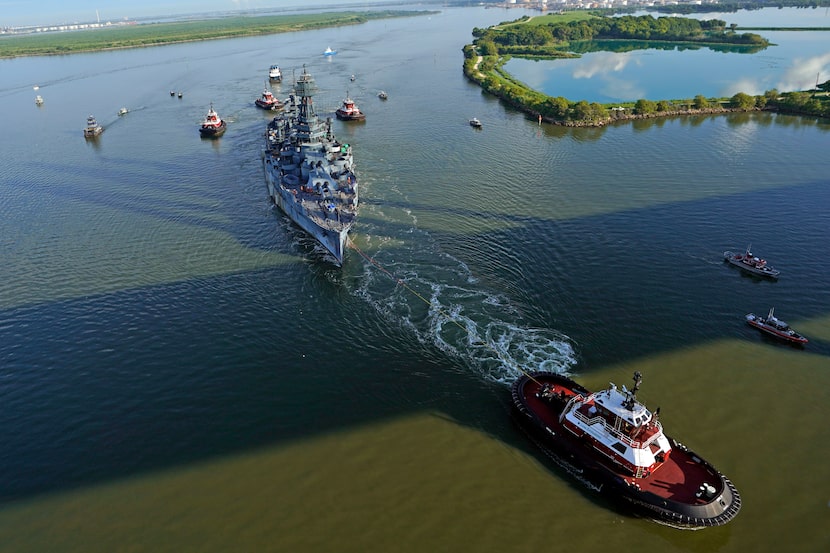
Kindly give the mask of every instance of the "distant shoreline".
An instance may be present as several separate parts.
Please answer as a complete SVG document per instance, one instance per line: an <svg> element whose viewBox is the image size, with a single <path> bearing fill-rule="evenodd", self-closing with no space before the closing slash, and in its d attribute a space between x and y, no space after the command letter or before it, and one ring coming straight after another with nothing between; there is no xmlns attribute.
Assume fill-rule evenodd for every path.
<svg viewBox="0 0 830 553"><path fill-rule="evenodd" d="M381 10L370 12L358 12L350 11L256 17L244 16L163 23L150 23L109 28L0 37L0 60L21 57L63 55L176 44L209 40L236 38L295 32L348 25L355 25L378 19L426 15L436 13L431 11Z"/></svg>

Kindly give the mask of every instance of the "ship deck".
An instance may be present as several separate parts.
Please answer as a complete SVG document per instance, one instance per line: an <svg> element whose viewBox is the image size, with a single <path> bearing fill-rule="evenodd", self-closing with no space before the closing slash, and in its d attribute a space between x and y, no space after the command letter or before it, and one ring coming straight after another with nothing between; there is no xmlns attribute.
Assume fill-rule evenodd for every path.
<svg viewBox="0 0 830 553"><path fill-rule="evenodd" d="M325 195L319 193L312 188L303 184L291 184L280 178L278 166L271 155L266 155L266 168L275 186L281 186L293 196L296 203L302 206L305 214L319 226L337 232L352 225L356 217L357 209L353 202L356 197L355 193L341 190ZM323 206L326 201L333 202L337 209L337 213L331 213Z"/></svg>
<svg viewBox="0 0 830 553"><path fill-rule="evenodd" d="M666 499L690 505L705 505L709 500L695 497L702 483L708 483L714 486L719 494L722 490L720 475L693 453L674 446L669 456L658 467L645 477L637 478L601 454L588 449L585 442L575 436L560 424L559 415L567 400L574 395L573 391L557 383L552 382L555 394L563 393L565 399L553 402L535 396L545 382L529 381L523 391L523 397L529 409L559 438L566 449L586 453L588 457L621 479L645 492L649 492Z"/></svg>

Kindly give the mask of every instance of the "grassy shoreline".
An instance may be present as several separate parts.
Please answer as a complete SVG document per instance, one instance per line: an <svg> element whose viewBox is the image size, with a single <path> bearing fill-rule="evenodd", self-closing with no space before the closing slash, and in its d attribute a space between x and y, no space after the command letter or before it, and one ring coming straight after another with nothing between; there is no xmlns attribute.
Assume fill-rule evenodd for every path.
<svg viewBox="0 0 830 553"><path fill-rule="evenodd" d="M528 86L502 68L512 56L530 59L554 59L579 56L580 45L588 44L588 51L619 51L606 45L623 44L630 49L644 48L640 44L667 43L673 45L693 44L713 48L763 49L770 44L765 38L751 34L737 35L726 30L725 22L713 20L698 28L693 21L685 24L679 19L666 24L665 17L657 20L648 16L616 20L611 24L589 13L572 14L565 12L507 22L484 29L473 28L474 42L465 46L463 70L466 77L480 86L482 90L500 99L514 108L542 121L558 125L577 127L598 127L630 120L688 115L706 115L756 111L767 111L825 118L830 117L830 80L818 86L820 90L781 92L774 89L759 95L751 95L740 92L728 98L707 98L701 95L686 99L657 101L645 99L609 105L549 96Z"/></svg>
<svg viewBox="0 0 830 553"><path fill-rule="evenodd" d="M301 14L274 16L250 17L243 16L206 20L114 26L110 28L91 30L7 36L0 38L0 59L34 56L61 55L153 46L199 41L295 32L338 26L362 24L371 20L398 17L408 17L433 13L426 11L381 10L369 12L331 12L316 14Z"/></svg>

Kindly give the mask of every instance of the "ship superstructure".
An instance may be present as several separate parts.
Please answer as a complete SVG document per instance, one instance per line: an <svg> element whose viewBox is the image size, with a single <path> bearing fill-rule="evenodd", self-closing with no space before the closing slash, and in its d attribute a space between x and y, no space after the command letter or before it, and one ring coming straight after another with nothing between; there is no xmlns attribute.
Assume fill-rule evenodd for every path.
<svg viewBox="0 0 830 553"><path fill-rule="evenodd" d="M353 169L352 147L338 141L333 134L331 117L322 119L314 112L313 97L318 90L314 79L305 69L297 79L285 110L267 125L264 157L264 167L269 196L285 212L288 217L319 242L333 258L335 265L342 265L349 232L354 222L358 206L358 181Z"/></svg>

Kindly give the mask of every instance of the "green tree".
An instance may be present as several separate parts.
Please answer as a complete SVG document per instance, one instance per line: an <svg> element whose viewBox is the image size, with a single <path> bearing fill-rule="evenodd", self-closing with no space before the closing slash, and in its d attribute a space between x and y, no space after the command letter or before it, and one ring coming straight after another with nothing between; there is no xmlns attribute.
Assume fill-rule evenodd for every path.
<svg viewBox="0 0 830 553"><path fill-rule="evenodd" d="M479 51L482 56L497 56L499 52L497 45L492 41L488 40L486 41L480 41L478 44Z"/></svg>
<svg viewBox="0 0 830 553"><path fill-rule="evenodd" d="M644 99L640 99L635 102L634 110L636 114L649 114L657 112L657 106L656 102L650 100Z"/></svg>
<svg viewBox="0 0 830 553"><path fill-rule="evenodd" d="M572 107L572 119L579 121L592 121L592 110L590 104L586 100L582 100L575 103Z"/></svg>
<svg viewBox="0 0 830 553"><path fill-rule="evenodd" d="M693 107L696 109L705 109L711 107L709 101L702 95L696 95L693 101Z"/></svg>
<svg viewBox="0 0 830 553"><path fill-rule="evenodd" d="M567 116L570 109L570 102L565 98L560 96L558 97L551 97L547 98L543 105L543 112L548 115L556 118L565 119Z"/></svg>
<svg viewBox="0 0 830 553"><path fill-rule="evenodd" d="M730 107L746 110L754 108L756 103L754 97L742 92L739 92L732 96L729 103Z"/></svg>

